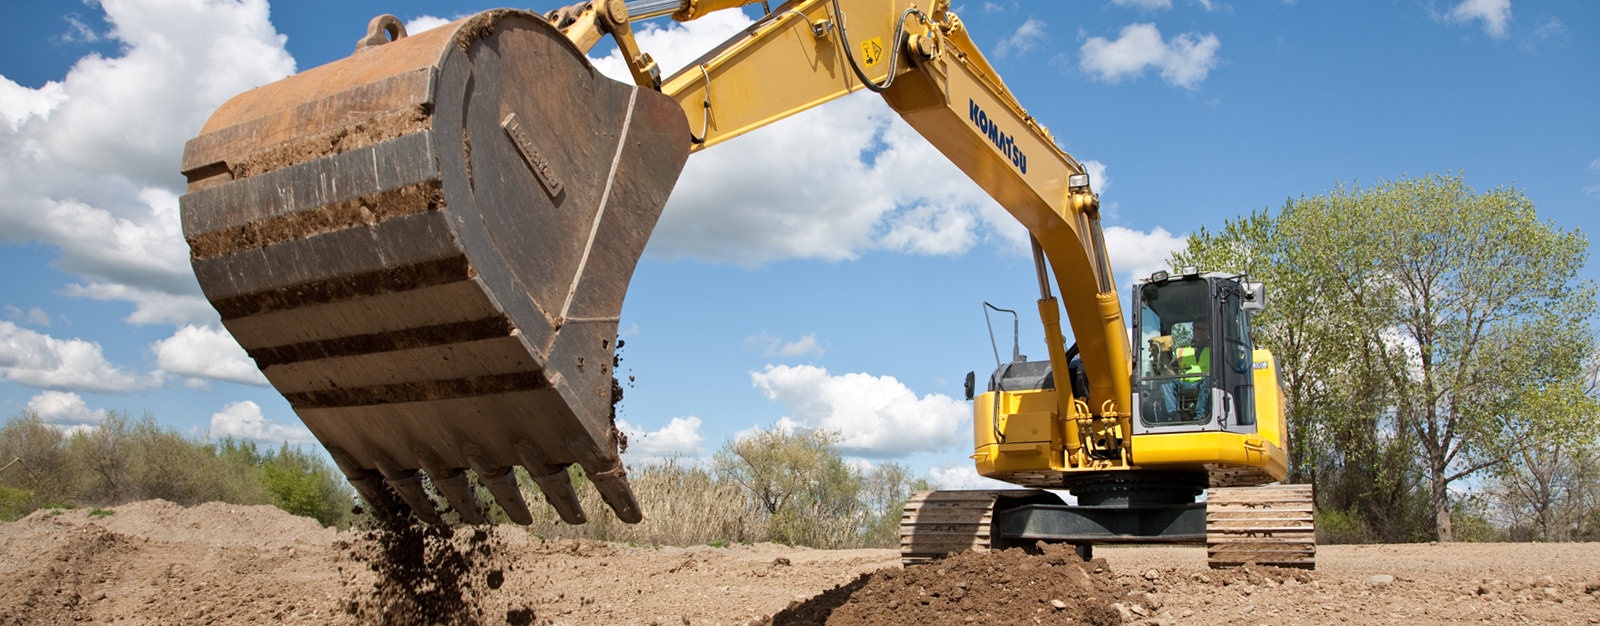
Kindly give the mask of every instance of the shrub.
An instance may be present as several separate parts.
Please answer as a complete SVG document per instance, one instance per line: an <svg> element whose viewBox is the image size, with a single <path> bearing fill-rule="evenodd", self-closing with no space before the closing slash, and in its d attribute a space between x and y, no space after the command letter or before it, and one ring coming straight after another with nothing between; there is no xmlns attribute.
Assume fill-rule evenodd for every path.
<svg viewBox="0 0 1600 626"><path fill-rule="evenodd" d="M1355 544L1372 542L1373 536L1355 513L1345 510L1328 510L1318 509L1314 514L1317 544Z"/></svg>
<svg viewBox="0 0 1600 626"><path fill-rule="evenodd" d="M32 492L24 489L0 486L0 521L14 521L37 509Z"/></svg>
<svg viewBox="0 0 1600 626"><path fill-rule="evenodd" d="M31 413L20 414L0 428L0 457L16 461L0 477L0 519L15 519L37 508L81 505L109 507L136 500L159 498L187 506L209 501L243 504L274 504L292 513L309 516L328 526L348 523L351 490L330 462L317 455L284 445L277 453L261 453L254 443L225 440L212 444L194 441L159 425L148 414L135 421L120 412L111 412L94 428L75 430L69 437Z"/></svg>

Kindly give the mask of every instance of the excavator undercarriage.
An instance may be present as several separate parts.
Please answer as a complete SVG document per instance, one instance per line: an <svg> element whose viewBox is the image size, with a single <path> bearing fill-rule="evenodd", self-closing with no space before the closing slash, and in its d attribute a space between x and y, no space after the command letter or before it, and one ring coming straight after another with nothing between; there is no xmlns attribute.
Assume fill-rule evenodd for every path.
<svg viewBox="0 0 1600 626"><path fill-rule="evenodd" d="M904 508L900 536L902 564L922 564L959 552L1020 548L1031 551L1039 542L1071 544L1082 559L1092 558L1094 545L1141 544L1207 545L1208 564L1214 569L1252 564L1310 569L1315 567L1315 539L1311 485L1270 485L1265 486L1209 488L1205 502L1069 505L1053 492L1040 490L946 490L913 494Z"/></svg>
<svg viewBox="0 0 1600 626"><path fill-rule="evenodd" d="M525 466L565 522L585 521L565 468L580 464L621 520L641 518L620 460L612 407L619 394L613 376L618 319L631 273L688 155L687 124L678 104L662 94L604 78L562 32L536 14L498 9L409 37L394 17L378 17L352 56L240 95L221 107L185 149L183 168L190 184L180 203L183 226L200 286L232 333L372 506L438 523L444 520L422 485L424 475L465 523L485 520L468 477L470 470L515 522L532 521L510 469Z"/></svg>

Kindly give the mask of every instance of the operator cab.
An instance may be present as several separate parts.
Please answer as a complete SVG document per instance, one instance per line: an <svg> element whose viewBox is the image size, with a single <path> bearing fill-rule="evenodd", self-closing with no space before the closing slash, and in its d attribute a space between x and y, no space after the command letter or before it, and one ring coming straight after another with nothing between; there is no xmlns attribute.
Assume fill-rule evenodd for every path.
<svg viewBox="0 0 1600 626"><path fill-rule="evenodd" d="M1133 381L1134 434L1207 431L1254 432L1256 423L1253 377L1253 345L1249 323L1250 313L1264 309L1264 285L1247 282L1239 275L1215 273L1202 274L1191 267L1176 275L1161 270L1133 287Z"/></svg>

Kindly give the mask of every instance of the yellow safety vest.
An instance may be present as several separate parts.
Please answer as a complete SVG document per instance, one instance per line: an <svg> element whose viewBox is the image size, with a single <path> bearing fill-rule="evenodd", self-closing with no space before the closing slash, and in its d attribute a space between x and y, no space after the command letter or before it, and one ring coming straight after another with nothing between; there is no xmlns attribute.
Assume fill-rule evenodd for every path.
<svg viewBox="0 0 1600 626"><path fill-rule="evenodd" d="M1188 381L1197 381L1204 375L1209 374L1210 366L1209 347L1200 348L1197 356L1194 346L1176 348L1174 353L1178 358L1178 368L1180 373L1197 375L1184 378Z"/></svg>

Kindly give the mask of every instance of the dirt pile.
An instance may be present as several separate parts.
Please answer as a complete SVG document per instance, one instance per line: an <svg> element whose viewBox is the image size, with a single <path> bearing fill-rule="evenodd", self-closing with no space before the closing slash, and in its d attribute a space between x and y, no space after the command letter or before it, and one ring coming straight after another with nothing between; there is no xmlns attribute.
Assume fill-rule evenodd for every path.
<svg viewBox="0 0 1600 626"><path fill-rule="evenodd" d="M930 564L873 572L774 615L772 626L871 626L979 623L1014 624L1079 624L1091 626L1110 626L1124 623L1124 615L1148 612L1153 601L1115 581L1107 563L1102 559L1085 563L1068 547L1045 546L1043 554L1031 555L1018 548L989 554L967 553Z"/></svg>

